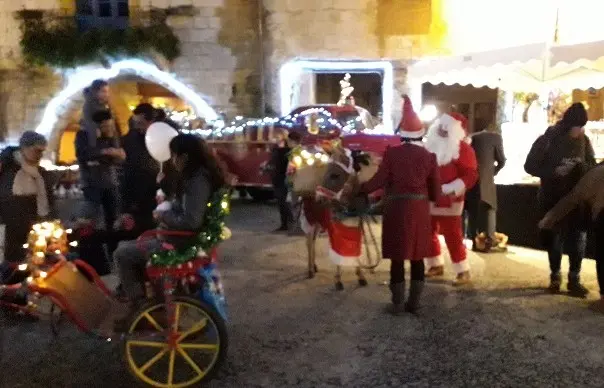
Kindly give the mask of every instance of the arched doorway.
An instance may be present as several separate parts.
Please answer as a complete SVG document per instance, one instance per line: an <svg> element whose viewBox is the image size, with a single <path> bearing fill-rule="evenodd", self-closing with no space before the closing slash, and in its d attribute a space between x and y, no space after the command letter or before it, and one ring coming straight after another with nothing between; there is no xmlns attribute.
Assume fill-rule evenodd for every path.
<svg viewBox="0 0 604 388"><path fill-rule="evenodd" d="M57 154L60 150L61 139L65 130L77 120L77 116L83 103L83 91L94 79L104 79L114 84L134 79L147 81L169 92L173 96L180 99L188 105L195 114L208 122L218 120L219 116L213 108L205 101L203 97L170 74L159 69L154 65L138 60L124 60L113 64L108 68L93 67L78 69L66 75L68 85L56 95L48 104L45 109L42 120L35 131L44 135L49 139L49 149L53 154L54 159L57 159Z"/></svg>

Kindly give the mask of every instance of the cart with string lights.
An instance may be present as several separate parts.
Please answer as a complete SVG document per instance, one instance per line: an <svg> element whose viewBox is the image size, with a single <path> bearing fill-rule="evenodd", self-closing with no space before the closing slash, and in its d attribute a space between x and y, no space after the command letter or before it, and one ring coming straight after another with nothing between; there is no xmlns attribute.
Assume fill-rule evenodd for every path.
<svg viewBox="0 0 604 388"><path fill-rule="evenodd" d="M14 270L21 273L24 280L18 283L0 285L0 292L5 294L27 292L29 301L26 305L4 304L30 314L48 318L52 331L56 336L65 321L71 321L80 331L107 341L119 341L122 345L126 364L136 379L145 385L153 387L189 387L198 386L212 377L220 367L226 356L228 341L226 325L226 305L219 273L216 268L216 244L227 238L228 230L224 226L223 219L228 210L226 194L217 201L209 202L204 232L197 234L179 231L151 230L139 237L139 242L159 236L191 239L186 247L178 249L165 243L161 251L154 253L146 269L146 302L131 314L128 305L113 296L95 270L83 260L68 260L70 230L64 229L60 222L46 222L34 225L27 244L27 262L19 264ZM36 301L48 298L52 303L49 313L45 314L38 310ZM122 328L115 328L116 318L128 316Z"/></svg>

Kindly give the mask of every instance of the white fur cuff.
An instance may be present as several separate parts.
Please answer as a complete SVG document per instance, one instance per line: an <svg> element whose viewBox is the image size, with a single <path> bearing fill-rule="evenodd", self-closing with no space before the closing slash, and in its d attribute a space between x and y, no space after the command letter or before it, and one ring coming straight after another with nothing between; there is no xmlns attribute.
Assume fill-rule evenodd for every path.
<svg viewBox="0 0 604 388"><path fill-rule="evenodd" d="M464 259L463 261L456 263L452 263L452 267L456 274L458 274L469 271L470 269L469 261L468 259Z"/></svg>
<svg viewBox="0 0 604 388"><path fill-rule="evenodd" d="M442 256L441 254L441 256L432 257L428 258L425 258L424 261L425 264L428 268L435 267L443 266L444 264L444 260Z"/></svg>
<svg viewBox="0 0 604 388"><path fill-rule="evenodd" d="M465 193L466 188L465 183L459 178L447 184L442 185L442 190L444 194L453 194L456 196L460 196Z"/></svg>

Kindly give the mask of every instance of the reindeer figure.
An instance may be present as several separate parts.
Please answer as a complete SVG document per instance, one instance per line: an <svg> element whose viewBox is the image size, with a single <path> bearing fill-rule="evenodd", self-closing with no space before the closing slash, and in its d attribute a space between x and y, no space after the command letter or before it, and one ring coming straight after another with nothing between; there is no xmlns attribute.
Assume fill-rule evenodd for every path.
<svg viewBox="0 0 604 388"><path fill-rule="evenodd" d="M316 263L316 240L321 229L329 230L332 220L332 209L337 206L342 207L346 205L356 207L363 205L359 203L351 203L347 197L353 182L357 181L361 183L370 179L377 170L377 165L371 161L368 155L357 152L351 152L337 145L332 152L326 164L316 163L311 163L312 169L305 168L298 171L294 177L294 191L305 185L307 195L303 197L303 206L301 218L301 224L306 236L308 259L308 277L313 278L318 270ZM337 290L343 290L343 284L341 280L342 268L341 263L336 263L335 286ZM356 272L360 286L366 286L367 282L361 267L356 265ZM314 185L314 192L309 189Z"/></svg>

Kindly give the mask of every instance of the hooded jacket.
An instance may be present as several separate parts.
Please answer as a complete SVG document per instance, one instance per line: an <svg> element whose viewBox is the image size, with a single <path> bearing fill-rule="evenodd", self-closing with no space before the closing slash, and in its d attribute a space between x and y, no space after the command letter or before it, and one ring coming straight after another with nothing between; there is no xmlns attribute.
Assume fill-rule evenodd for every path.
<svg viewBox="0 0 604 388"><path fill-rule="evenodd" d="M594 151L589 139L585 134L575 139L569 137L570 126L560 122L546 130L546 132L535 141L527 157L524 168L526 172L541 179L540 196L540 204L543 211L548 211L562 198L569 193L585 173L596 164ZM565 176L556 175L556 169L567 162L575 162L575 168Z"/></svg>

